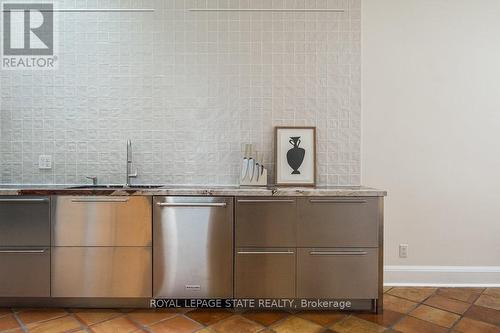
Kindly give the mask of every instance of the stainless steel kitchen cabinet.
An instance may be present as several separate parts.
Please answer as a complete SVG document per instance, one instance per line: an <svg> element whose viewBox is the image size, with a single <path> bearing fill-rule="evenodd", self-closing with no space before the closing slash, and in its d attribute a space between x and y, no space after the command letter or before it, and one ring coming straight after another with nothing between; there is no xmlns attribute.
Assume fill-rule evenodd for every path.
<svg viewBox="0 0 500 333"><path fill-rule="evenodd" d="M239 248L236 250L235 271L235 297L240 298L295 298L296 254L295 248Z"/></svg>
<svg viewBox="0 0 500 333"><path fill-rule="evenodd" d="M52 246L152 246L152 225L151 198L138 196L57 196L52 199Z"/></svg>
<svg viewBox="0 0 500 333"><path fill-rule="evenodd" d="M372 300L373 310L380 311L382 299L382 198L374 197L303 197L293 198L271 197L250 198L238 197L236 203L235 296L249 298L322 298L359 300L361 302Z"/></svg>
<svg viewBox="0 0 500 333"><path fill-rule="evenodd" d="M237 247L296 247L296 198L288 198L250 197L246 198L240 197L236 199L236 215L235 238Z"/></svg>
<svg viewBox="0 0 500 333"><path fill-rule="evenodd" d="M0 297L50 297L50 248L26 248L18 247L9 249L3 248L0 249Z"/></svg>
<svg viewBox="0 0 500 333"><path fill-rule="evenodd" d="M304 298L369 299L374 299L378 297L378 248L299 248L297 262L297 297Z"/></svg>
<svg viewBox="0 0 500 333"><path fill-rule="evenodd" d="M30 246L39 247L50 246L50 206L49 197L34 197L17 196L13 197L0 197L0 247L4 247Z"/></svg>
<svg viewBox="0 0 500 333"><path fill-rule="evenodd" d="M181 298L231 298L233 293L233 197L154 197L154 293L154 297Z"/></svg>
<svg viewBox="0 0 500 333"><path fill-rule="evenodd" d="M152 280L151 253L151 247L53 247L52 252L52 297L61 297L151 297Z"/></svg>
<svg viewBox="0 0 500 333"><path fill-rule="evenodd" d="M0 197L0 297L50 297L50 197L10 196L12 197Z"/></svg>
<svg viewBox="0 0 500 333"><path fill-rule="evenodd" d="M76 298L95 297L124 297L128 298L152 296L152 210L150 197L132 196L57 196L52 198L52 234L51 283L53 297L72 297Z"/></svg>
<svg viewBox="0 0 500 333"><path fill-rule="evenodd" d="M379 223L381 211L381 199L377 198L321 197L315 197L311 198L298 198L298 222L297 226L298 242L299 247L379 247Z"/></svg>

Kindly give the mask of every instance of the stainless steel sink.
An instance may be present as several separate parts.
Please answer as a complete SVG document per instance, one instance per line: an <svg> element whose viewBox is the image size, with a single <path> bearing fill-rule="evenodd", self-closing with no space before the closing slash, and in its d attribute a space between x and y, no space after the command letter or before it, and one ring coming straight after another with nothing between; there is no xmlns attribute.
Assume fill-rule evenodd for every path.
<svg viewBox="0 0 500 333"><path fill-rule="evenodd" d="M71 189L118 189L116 190L123 189L132 189L130 190L139 189L151 189L160 188L164 186L165 185L133 185L129 186L121 185L79 185L77 186L72 186L68 188Z"/></svg>

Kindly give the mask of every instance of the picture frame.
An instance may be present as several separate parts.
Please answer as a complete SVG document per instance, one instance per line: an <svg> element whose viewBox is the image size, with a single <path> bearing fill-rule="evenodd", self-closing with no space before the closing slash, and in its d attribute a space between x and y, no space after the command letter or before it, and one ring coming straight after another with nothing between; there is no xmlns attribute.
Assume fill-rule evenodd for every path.
<svg viewBox="0 0 500 333"><path fill-rule="evenodd" d="M316 184L316 127L288 127L280 126L275 128L275 184L278 186L301 186L314 187Z"/></svg>

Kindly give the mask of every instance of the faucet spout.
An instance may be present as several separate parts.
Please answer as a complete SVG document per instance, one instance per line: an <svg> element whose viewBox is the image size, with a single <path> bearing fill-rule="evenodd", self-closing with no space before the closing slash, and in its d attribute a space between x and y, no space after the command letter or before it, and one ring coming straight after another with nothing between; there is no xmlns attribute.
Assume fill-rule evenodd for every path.
<svg viewBox="0 0 500 333"><path fill-rule="evenodd" d="M129 187L131 186L131 178L134 178L138 176L138 173L137 168L133 173L132 170L132 144L131 139L127 140L127 144L126 163L126 186Z"/></svg>

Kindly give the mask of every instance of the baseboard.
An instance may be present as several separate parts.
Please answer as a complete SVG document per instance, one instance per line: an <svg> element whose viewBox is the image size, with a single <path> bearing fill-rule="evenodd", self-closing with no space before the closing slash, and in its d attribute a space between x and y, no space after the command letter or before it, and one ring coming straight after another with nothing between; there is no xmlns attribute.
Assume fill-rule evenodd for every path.
<svg viewBox="0 0 500 333"><path fill-rule="evenodd" d="M384 266L384 286L424 286L455 287L500 287L500 266Z"/></svg>

